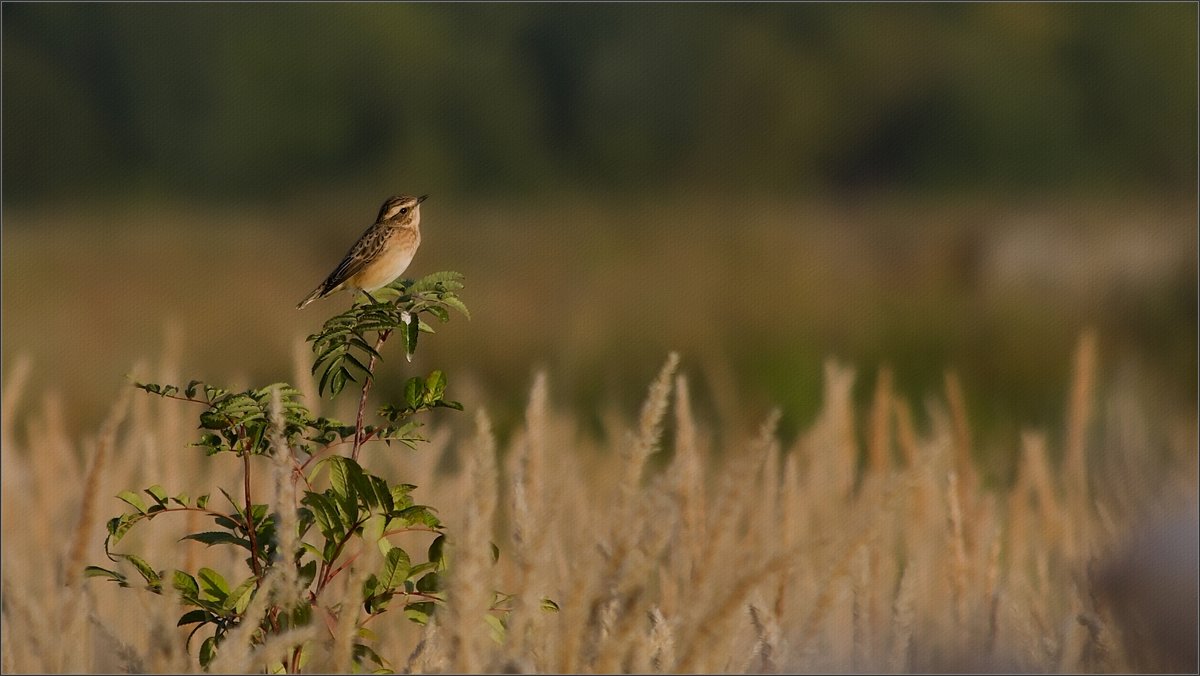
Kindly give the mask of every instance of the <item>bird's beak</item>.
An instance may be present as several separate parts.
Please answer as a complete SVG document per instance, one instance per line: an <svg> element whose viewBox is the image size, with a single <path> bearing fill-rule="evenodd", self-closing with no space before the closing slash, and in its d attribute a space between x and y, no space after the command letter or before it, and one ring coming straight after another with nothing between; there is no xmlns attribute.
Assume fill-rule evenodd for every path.
<svg viewBox="0 0 1200 676"><path fill-rule="evenodd" d="M417 200L417 204L419 204L426 200L429 196L428 194L420 196Z"/></svg>

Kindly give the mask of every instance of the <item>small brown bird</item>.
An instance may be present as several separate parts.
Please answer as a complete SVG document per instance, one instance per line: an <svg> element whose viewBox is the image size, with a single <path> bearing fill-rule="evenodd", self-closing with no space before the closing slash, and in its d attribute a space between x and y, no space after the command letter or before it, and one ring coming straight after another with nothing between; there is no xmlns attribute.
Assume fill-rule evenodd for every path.
<svg viewBox="0 0 1200 676"><path fill-rule="evenodd" d="M420 243L420 205L429 195L417 197L402 195L389 198L383 203L374 225L367 229L329 276L306 298L297 305L300 310L313 301L343 289L363 291L374 302L369 293L388 284L401 275L410 264Z"/></svg>

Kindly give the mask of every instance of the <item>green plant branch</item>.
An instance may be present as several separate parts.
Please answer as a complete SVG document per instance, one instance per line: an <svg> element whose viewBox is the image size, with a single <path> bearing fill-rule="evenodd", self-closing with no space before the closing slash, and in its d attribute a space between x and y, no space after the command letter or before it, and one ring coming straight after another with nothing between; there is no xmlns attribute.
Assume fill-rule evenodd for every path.
<svg viewBox="0 0 1200 676"><path fill-rule="evenodd" d="M385 531L382 535L385 537L391 535L401 534L411 532L427 532L440 534L443 532L436 529L425 527L413 527L409 528L406 528L388 531Z"/></svg>
<svg viewBox="0 0 1200 676"><path fill-rule="evenodd" d="M252 646L266 645L270 636L321 621L333 637L339 614L355 611L355 606L321 596L335 578L364 562L363 553L379 543L368 541L364 529L369 519L400 513L409 527L372 531L372 539L415 532L445 535L430 508L412 504L409 484L392 484L357 465L363 446L371 440L399 441L413 448L420 441L414 416L442 406L462 410L461 404L445 399L446 377L440 370L406 379L403 404L382 406L377 412L388 424L367 425L367 405L382 347L395 331L402 328L406 354L411 358L420 331L433 332L419 317L424 312L446 323L450 309L470 317L455 292L463 287L460 274L444 271L416 281L396 280L387 290L397 296L381 303L359 304L325 322L321 331L309 337L315 354L312 374L322 371L318 393L336 395L363 374L355 421L350 425L317 416L299 400L303 393L284 382L236 393L195 380L182 387L170 384L134 383L139 389L173 400L200 404L200 439L194 444L211 456L229 451L241 457L243 500L224 487L217 486L233 508L228 514L208 509L209 494L192 500L185 494L170 496L157 484L145 489L155 504L129 490L116 496L135 509L110 520L103 548L111 560L126 560L157 594L173 585L187 609L180 618L179 626L195 624L184 645L202 628L214 630L199 647L200 668L207 669L231 629L244 621L250 600L264 591L263 582L273 565L293 566L306 587L299 605L282 606L271 598L252 635ZM250 558L242 564L254 574L246 579L244 568L236 578L202 566L196 573L180 570L166 576L136 554L114 554L112 550L132 528L165 512L196 512L216 520L217 529L187 534L184 538L208 545L229 544L250 550ZM418 576L404 549L397 547L410 576L397 589L393 578L401 574L400 560L389 554L385 566L390 588L385 594L376 587L352 591L374 611L364 620L361 609L353 617L359 627L387 609L370 607L372 603L401 596L413 622L428 621L428 602L444 603L436 579ZM278 390L280 396L283 439L299 504L254 504L253 455L284 453L267 434L268 422L276 420L270 402ZM269 534L282 526L295 529L299 549L280 557L266 555L274 543ZM308 654L308 643L289 645L279 656L281 669L299 673ZM312 489L319 482L308 473L326 462L331 463L330 488L321 493ZM130 586L129 575L90 565L84 573ZM384 664L367 644L356 644L353 658L356 669L369 661ZM302 504L309 507L296 521L273 519L274 510L300 509ZM321 538L314 545L306 534L313 525L320 524ZM353 445L348 458L339 453L342 444ZM419 572L435 569L426 561ZM430 559L439 557L430 546Z"/></svg>
<svg viewBox="0 0 1200 676"><path fill-rule="evenodd" d="M392 332L390 329L380 332L367 366L367 373L363 385L357 412L355 435L351 458L357 462L361 446L366 440L363 431L363 419L368 395L374 379L373 371L377 362L377 354Z"/></svg>
<svg viewBox="0 0 1200 676"><path fill-rule="evenodd" d="M253 508L251 488L251 476L250 453L248 448L242 452L244 471L245 518L251 551L251 561L254 574L257 579L256 587L261 583L263 576L262 570L258 558L258 551L256 531L253 519ZM245 430L243 425L242 431L243 435Z"/></svg>
<svg viewBox="0 0 1200 676"><path fill-rule="evenodd" d="M363 524L363 520L357 520L352 527L347 529L345 534L338 542L334 550L331 560L335 561L340 557L343 550L348 541ZM316 591L316 595L320 594L336 573L330 574L331 564L326 562L322 562L322 566L321 575L318 576L318 583Z"/></svg>

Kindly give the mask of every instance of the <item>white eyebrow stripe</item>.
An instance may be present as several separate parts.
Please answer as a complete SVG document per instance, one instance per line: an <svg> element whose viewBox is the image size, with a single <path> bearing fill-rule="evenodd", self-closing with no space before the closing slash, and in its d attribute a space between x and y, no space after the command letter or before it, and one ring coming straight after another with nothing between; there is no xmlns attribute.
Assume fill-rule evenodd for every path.
<svg viewBox="0 0 1200 676"><path fill-rule="evenodd" d="M384 216L384 220L388 220L394 217L399 213L401 209L407 206L407 202L403 202L394 204L386 211Z"/></svg>

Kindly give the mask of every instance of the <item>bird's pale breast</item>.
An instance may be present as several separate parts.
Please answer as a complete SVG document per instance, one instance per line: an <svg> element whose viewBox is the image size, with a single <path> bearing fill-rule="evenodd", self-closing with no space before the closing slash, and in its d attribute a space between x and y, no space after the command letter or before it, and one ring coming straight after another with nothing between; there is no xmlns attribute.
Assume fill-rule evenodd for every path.
<svg viewBox="0 0 1200 676"><path fill-rule="evenodd" d="M386 245L364 268L349 281L352 286L369 292L387 285L401 275L411 263L420 242L419 230L404 228L394 228Z"/></svg>

